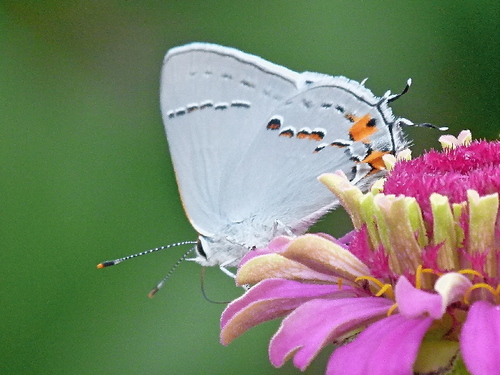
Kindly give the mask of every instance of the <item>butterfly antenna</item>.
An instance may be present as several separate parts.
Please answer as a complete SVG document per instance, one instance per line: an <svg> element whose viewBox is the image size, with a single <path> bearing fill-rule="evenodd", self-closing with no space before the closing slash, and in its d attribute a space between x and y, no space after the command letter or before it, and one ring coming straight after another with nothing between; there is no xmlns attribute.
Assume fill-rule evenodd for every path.
<svg viewBox="0 0 500 375"><path fill-rule="evenodd" d="M426 127L434 129L441 131L447 131L448 129L448 127L439 127L435 125L428 123L422 123L416 124L409 120L404 118L399 118L398 123L401 126L409 126L422 127Z"/></svg>
<svg viewBox="0 0 500 375"><path fill-rule="evenodd" d="M100 269L118 264L126 260L127 260L155 252L173 247L190 244L196 244L196 242L194 241L184 241L180 242L164 246L163 246L148 250L135 254L113 260L103 262L98 264L96 268Z"/></svg>
<svg viewBox="0 0 500 375"><path fill-rule="evenodd" d="M151 290L148 295L149 298L153 298L157 292L161 289L179 265L193 252L195 248L193 247L185 253L177 261L168 272L164 278L158 283L156 287ZM185 242L185 244L194 244L197 242L187 241L189 242Z"/></svg>
<svg viewBox="0 0 500 375"><path fill-rule="evenodd" d="M387 102L390 103L398 99L409 91L412 81L410 77L407 81L406 85L402 92L395 94L389 95L387 98Z"/></svg>
<svg viewBox="0 0 500 375"><path fill-rule="evenodd" d="M227 304L231 302L232 301L215 301L209 298L206 293L204 280L205 278L205 268L207 267L201 267L201 291L204 298L206 300L211 303L218 304Z"/></svg>
<svg viewBox="0 0 500 375"><path fill-rule="evenodd" d="M426 123L416 124L409 120L408 119L400 118L399 123L400 126L406 126L425 127L432 128L440 131L444 131L448 130L448 127L439 127L430 123ZM384 96L388 103L390 103L398 99L409 91L412 82L411 78L409 78L404 89L400 93L396 94L391 94L388 92Z"/></svg>

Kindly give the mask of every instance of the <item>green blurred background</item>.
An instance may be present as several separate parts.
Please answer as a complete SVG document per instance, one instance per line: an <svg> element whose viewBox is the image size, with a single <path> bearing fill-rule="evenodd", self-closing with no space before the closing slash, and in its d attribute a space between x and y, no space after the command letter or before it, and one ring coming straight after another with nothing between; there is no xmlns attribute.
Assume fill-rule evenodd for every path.
<svg viewBox="0 0 500 375"><path fill-rule="evenodd" d="M497 120L499 76L499 1L484 1L233 1L0 1L0 307L0 374L299 374L290 364L277 371L268 364L267 343L278 323L272 321L249 332L226 348L218 343L219 316L224 306L205 302L200 293L199 265L185 262L152 301L146 295L186 248L151 255L103 271L94 268L98 262L181 240L193 240L197 236L186 220L179 200L159 110L158 87L162 57L170 47L193 41L208 41L235 47L299 71L316 71L360 80L369 76L368 85L377 95L402 89L409 76L414 83L409 93L392 106L397 115L450 128L451 135L470 127L475 137L497 138L500 130ZM205 277L209 296L223 301L241 294L231 280L214 268ZM427 129L408 129L418 154L424 148L437 147L438 132ZM344 213L338 211L314 228L340 235L351 226ZM323 371L326 354L305 373L314 374Z"/></svg>

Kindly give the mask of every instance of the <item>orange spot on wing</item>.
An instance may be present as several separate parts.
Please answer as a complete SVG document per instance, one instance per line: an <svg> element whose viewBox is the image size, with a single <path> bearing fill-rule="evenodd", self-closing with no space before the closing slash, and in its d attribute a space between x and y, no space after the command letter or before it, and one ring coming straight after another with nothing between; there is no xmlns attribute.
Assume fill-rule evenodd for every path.
<svg viewBox="0 0 500 375"><path fill-rule="evenodd" d="M309 136L310 139L317 141L319 141L323 139L323 136L321 134L317 133L311 133Z"/></svg>
<svg viewBox="0 0 500 375"><path fill-rule="evenodd" d="M309 134L305 132L299 132L296 137L300 139L305 139L310 137L310 134Z"/></svg>
<svg viewBox="0 0 500 375"><path fill-rule="evenodd" d="M283 131L278 135L284 137L292 138L294 134L293 131L287 130Z"/></svg>
<svg viewBox="0 0 500 375"><path fill-rule="evenodd" d="M370 115L368 113L362 117L357 119L357 120L351 128L349 132L352 140L355 141L362 141L371 135L375 133L378 129L374 126L370 126L370 120L372 119Z"/></svg>
<svg viewBox="0 0 500 375"><path fill-rule="evenodd" d="M383 161L382 157L385 155L391 153L387 151L383 152L384 151L372 151L366 158L362 160L362 162L370 164L374 170L374 172L385 169L385 164Z"/></svg>
<svg viewBox="0 0 500 375"><path fill-rule="evenodd" d="M272 130L278 130L280 128L280 124L278 123L271 123L271 122L267 125L267 129Z"/></svg>

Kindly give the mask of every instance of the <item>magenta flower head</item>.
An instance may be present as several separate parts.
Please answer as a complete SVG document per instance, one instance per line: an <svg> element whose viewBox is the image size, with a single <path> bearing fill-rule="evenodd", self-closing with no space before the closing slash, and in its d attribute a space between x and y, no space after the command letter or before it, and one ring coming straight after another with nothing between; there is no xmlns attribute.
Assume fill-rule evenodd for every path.
<svg viewBox="0 0 500 375"><path fill-rule="evenodd" d="M365 195L340 173L323 175L319 178L340 200L352 219L354 230L339 240L324 234L308 234L294 238L280 237L273 240L266 248L253 251L244 258L237 273L237 283L255 285L227 307L221 318L221 342L226 345L248 329L262 322L277 318L284 318L279 329L270 342L269 353L271 363L278 367L292 357L295 366L303 371L322 349L330 346L333 350L326 371L328 375L347 374L351 375L424 374L462 374L487 375L500 373L500 222L499 203L500 181L500 142L470 141L470 133L462 132L458 139L446 135L440 139L445 148L443 152L431 151L413 160L385 160L390 170L384 183L378 183Z"/></svg>

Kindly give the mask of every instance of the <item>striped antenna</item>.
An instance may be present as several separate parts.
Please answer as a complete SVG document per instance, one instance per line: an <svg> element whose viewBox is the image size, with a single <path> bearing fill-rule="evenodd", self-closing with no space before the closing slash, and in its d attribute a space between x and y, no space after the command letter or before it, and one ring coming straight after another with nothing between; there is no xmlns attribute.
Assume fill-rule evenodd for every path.
<svg viewBox="0 0 500 375"><path fill-rule="evenodd" d="M156 287L151 290L148 295L149 298L153 298L155 294L159 291L170 277L171 275L176 269L195 249L193 246L190 250L189 250L180 258L177 261L172 267L164 278L158 283ZM197 242L187 242L186 243L194 244Z"/></svg>
<svg viewBox="0 0 500 375"><path fill-rule="evenodd" d="M180 242L164 246L163 246L148 250L135 254L113 260L107 261L102 262L97 265L97 268L100 269L112 266L120 263L126 260L127 260L155 252L173 247L190 244L196 244L196 241L183 241L181 242ZM190 252L192 251L191 249Z"/></svg>
<svg viewBox="0 0 500 375"><path fill-rule="evenodd" d="M399 118L398 120L398 124L401 126L407 126L422 127L426 127L434 129L441 131L447 131L448 129L448 127L439 127L435 125L428 123L422 123L416 124L409 120L404 118Z"/></svg>

